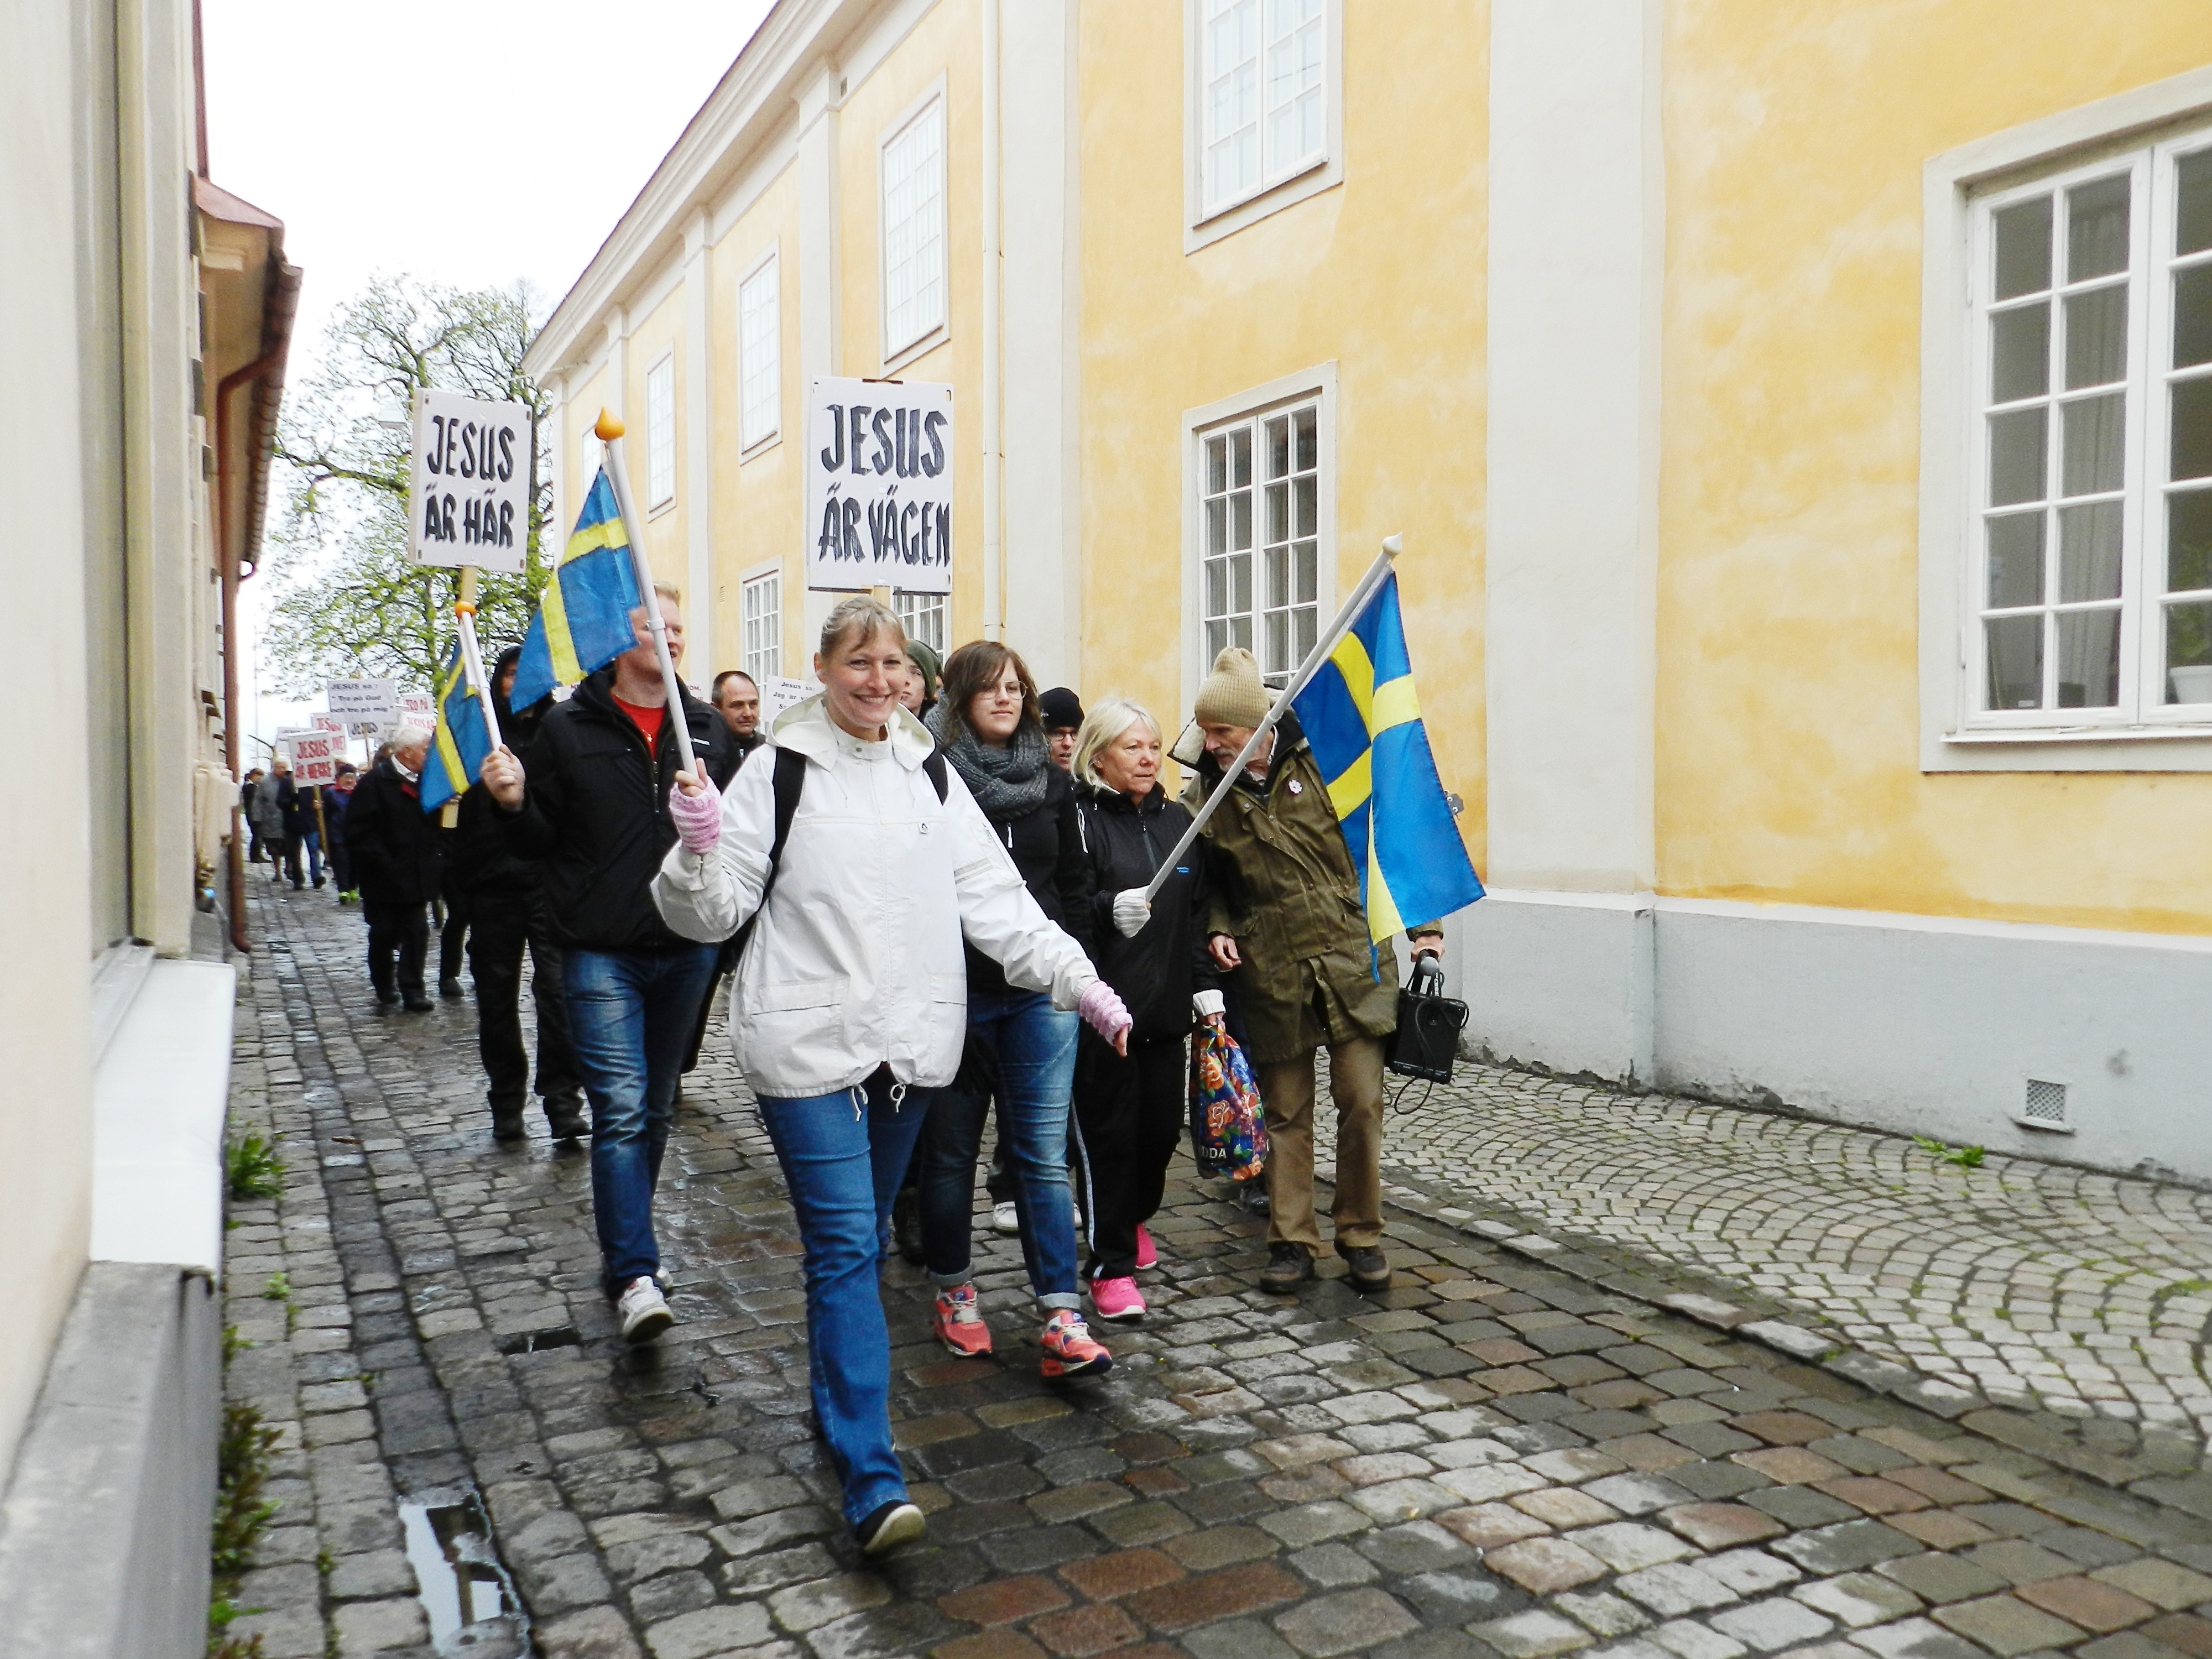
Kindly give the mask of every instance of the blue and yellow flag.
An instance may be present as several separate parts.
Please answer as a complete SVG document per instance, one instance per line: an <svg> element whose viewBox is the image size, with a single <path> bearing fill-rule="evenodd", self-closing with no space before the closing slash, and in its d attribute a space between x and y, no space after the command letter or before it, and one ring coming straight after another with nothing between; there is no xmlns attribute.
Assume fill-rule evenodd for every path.
<svg viewBox="0 0 2212 1659"><path fill-rule="evenodd" d="M525 709L559 685L574 684L637 643L629 614L642 603L637 588L634 562L611 483L603 470L596 475L557 568L541 595L539 607L526 634L509 700L513 708Z"/></svg>
<svg viewBox="0 0 2212 1659"><path fill-rule="evenodd" d="M461 645L457 638L439 680L437 690L437 724L434 740L425 762L420 785L421 803L425 811L434 811L463 793L477 780L491 746L480 702L468 684Z"/></svg>
<svg viewBox="0 0 2212 1659"><path fill-rule="evenodd" d="M1481 897L1484 890L1464 849L1425 732L1402 629L1395 573L1386 578L1331 654L1291 703L1323 775L1360 882L1372 939L1378 942L1413 924L1435 921Z"/></svg>

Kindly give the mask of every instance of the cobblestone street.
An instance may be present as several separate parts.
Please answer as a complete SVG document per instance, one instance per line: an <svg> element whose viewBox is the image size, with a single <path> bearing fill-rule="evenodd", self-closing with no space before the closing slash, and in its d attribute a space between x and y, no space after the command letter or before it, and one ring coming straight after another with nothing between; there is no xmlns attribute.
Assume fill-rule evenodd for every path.
<svg viewBox="0 0 2212 1659"><path fill-rule="evenodd" d="M1145 1659L1728 1659L1790 1650L1830 1659L1966 1659L2069 1651L2087 1659L2212 1659L2212 1530L2195 1474L2207 1215L2197 1194L2003 1162L1963 1173L1876 1136L1489 1072L1393 1121L1395 1290L1358 1297L1334 1261L1295 1299L1256 1291L1264 1226L1176 1164L1144 1327L1104 1332L1117 1364L1103 1383L1053 1392L1038 1382L1015 1247L978 1233L1000 1359L952 1361L930 1339L920 1273L895 1262L885 1276L900 1439L932 1531L924 1547L864 1567L835 1519L835 1483L809 1431L798 1244L772 1156L718 1036L690 1083L662 1184L661 1237L681 1324L652 1350L624 1351L598 1289L585 1155L542 1138L510 1150L490 1141L468 1000L416 1018L376 1013L360 966L361 919L313 892L257 898L254 970L240 1011L232 1133L281 1132L288 1178L279 1200L234 1208L225 1290L238 1339L228 1390L283 1431L267 1495L281 1503L240 1599L269 1659L374 1653L750 1659L1083 1659L1110 1650ZM2046 1458L2028 1449L2049 1414L1990 1409L2009 1378L2031 1379L2034 1406L2102 1411ZM1888 1358L1921 1367L1921 1381L1838 1373ZM1826 1364L1819 1313L1860 1353Z"/></svg>

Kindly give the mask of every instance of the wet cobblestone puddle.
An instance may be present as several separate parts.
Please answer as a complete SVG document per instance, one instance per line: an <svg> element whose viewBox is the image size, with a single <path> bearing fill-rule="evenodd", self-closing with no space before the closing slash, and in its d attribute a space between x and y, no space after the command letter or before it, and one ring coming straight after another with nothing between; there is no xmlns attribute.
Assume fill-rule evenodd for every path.
<svg viewBox="0 0 2212 1659"><path fill-rule="evenodd" d="M360 918L311 893L260 902L255 971L240 1011L233 1133L281 1129L289 1177L281 1200L234 1212L228 1315L246 1340L228 1382L285 1431L270 1493L283 1503L242 1595L268 1656L539 1652L562 1659L1084 1659L1100 1653L1222 1659L1716 1659L1789 1651L1835 1659L1962 1659L2066 1650L2089 1659L2212 1659L2212 1532L2183 1460L2132 1492L1962 1427L1960 1408L1928 1409L1610 1288L1596 1268L1490 1237L1445 1171L1407 1166L1388 1240L1399 1281L1381 1297L1352 1293L1334 1261L1294 1299L1258 1292L1263 1226L1176 1164L1144 1327L1105 1332L1117 1365L1103 1383L1056 1391L1041 1384L1016 1249L979 1229L982 1287L1001 1357L955 1361L931 1341L919 1272L896 1262L886 1272L899 1439L932 1529L926 1547L864 1566L835 1518L835 1484L808 1427L799 1249L772 1155L718 1038L688 1088L663 1185L663 1243L681 1324L652 1351L623 1351L597 1286L585 1156L542 1138L509 1150L489 1140L467 1000L416 1018L375 1013L359 966ZM420 1534L441 1514L474 1606L497 1607L507 1574L527 1619L432 1631L401 1505ZM1516 1192L1540 1220L1546 1188Z"/></svg>

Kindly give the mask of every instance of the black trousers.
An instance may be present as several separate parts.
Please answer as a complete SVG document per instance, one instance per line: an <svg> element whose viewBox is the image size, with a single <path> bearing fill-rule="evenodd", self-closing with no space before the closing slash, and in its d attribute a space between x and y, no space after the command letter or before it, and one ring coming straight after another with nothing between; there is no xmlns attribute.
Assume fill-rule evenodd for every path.
<svg viewBox="0 0 2212 1659"><path fill-rule="evenodd" d="M1136 1270L1136 1228L1156 1214L1164 1195L1166 1171L1185 1127L1185 1042L1180 1036L1132 1039L1126 1059L1086 1029L1079 1036L1072 1097L1082 1158L1090 1278L1131 1277Z"/></svg>
<svg viewBox="0 0 2212 1659"><path fill-rule="evenodd" d="M426 904L365 901L362 908L368 928L368 970L372 985L380 996L397 993L419 997L423 994L425 962L428 947L428 923Z"/></svg>
<svg viewBox="0 0 2212 1659"><path fill-rule="evenodd" d="M522 1034L519 1004L523 957L526 948L533 966L532 991L537 1025L536 1093L546 1099L574 1101L580 1086L570 1037L563 984L562 953L551 937L541 900L533 895L478 892L469 896L467 955L477 998L480 1056L493 1103L520 1105L530 1085L530 1067Z"/></svg>
<svg viewBox="0 0 2212 1659"><path fill-rule="evenodd" d="M443 895L445 918L440 939L439 978L441 983L447 979L458 979L464 958L466 937L472 921L471 896L448 885Z"/></svg>

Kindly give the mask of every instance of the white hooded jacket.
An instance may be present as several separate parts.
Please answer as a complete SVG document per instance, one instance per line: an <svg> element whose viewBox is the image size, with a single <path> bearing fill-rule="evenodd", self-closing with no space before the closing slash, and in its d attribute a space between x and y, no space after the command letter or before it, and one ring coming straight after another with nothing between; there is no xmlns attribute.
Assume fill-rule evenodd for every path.
<svg viewBox="0 0 2212 1659"><path fill-rule="evenodd" d="M818 695L786 712L772 726L773 743L806 757L806 777L775 884L763 907L760 899L774 834L774 763L766 750L757 752L724 793L719 843L704 856L672 847L652 886L656 906L672 931L705 943L729 939L758 907L761 915L734 976L731 1023L736 1060L757 1093L786 1098L823 1095L860 1083L886 1064L899 1080L929 1088L950 1084L958 1068L967 1028L963 938L1002 966L1010 985L1051 993L1055 1007L1070 1010L1097 976L1079 945L1044 915L956 770L947 768L948 793L942 803L923 768L934 740L903 708L887 741L863 743L835 726Z"/></svg>

